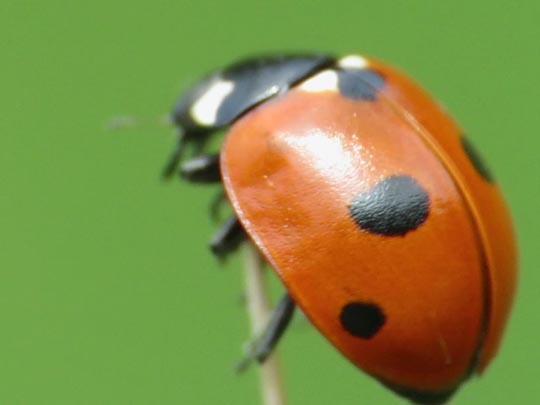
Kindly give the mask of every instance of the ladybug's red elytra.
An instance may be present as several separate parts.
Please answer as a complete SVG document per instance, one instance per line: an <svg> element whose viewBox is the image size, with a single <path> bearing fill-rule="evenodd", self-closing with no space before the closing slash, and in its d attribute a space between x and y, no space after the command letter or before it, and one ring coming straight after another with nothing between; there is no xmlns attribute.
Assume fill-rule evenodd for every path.
<svg viewBox="0 0 540 405"><path fill-rule="evenodd" d="M204 78L181 97L172 114L179 131L178 147L166 167L165 175L174 174L179 164L181 177L191 182L222 182L234 213L211 241L212 251L221 257L234 250L245 237L251 239L284 283L287 292L276 309L267 331L249 356L262 362L277 342L298 304L320 332L352 363L394 391L418 404L439 404L447 401L463 382L475 373L482 372L496 354L512 303L516 282L516 247L511 220L501 192L470 141L436 101L408 77L393 68L374 59L354 55L338 58L322 55L290 55L247 59ZM207 154L205 145L211 133L228 126L220 154ZM186 143L192 146L190 158L183 157Z"/></svg>

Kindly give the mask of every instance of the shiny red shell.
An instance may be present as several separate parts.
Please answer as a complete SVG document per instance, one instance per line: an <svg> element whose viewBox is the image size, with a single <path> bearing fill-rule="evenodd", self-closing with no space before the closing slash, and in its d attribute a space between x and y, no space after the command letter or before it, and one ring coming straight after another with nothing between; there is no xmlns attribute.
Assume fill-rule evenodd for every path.
<svg viewBox="0 0 540 405"><path fill-rule="evenodd" d="M294 299L314 324L351 362L386 384L420 391L439 392L454 389L474 371L482 371L496 353L509 312L516 283L516 250L511 220L499 188L480 173L463 145L463 133L437 102L408 77L385 64L369 59L368 67L386 80L374 100L352 100L329 88L307 89L301 83L286 93L262 104L241 117L229 130L222 150L221 169L226 192L244 228L277 273ZM386 236L360 229L348 210L355 196L372 189L384 178L407 175L415 180L429 196L429 215L420 226L402 235ZM359 338L346 331L339 319L344 306L351 301L371 303L382 309L386 321L373 337Z"/></svg>

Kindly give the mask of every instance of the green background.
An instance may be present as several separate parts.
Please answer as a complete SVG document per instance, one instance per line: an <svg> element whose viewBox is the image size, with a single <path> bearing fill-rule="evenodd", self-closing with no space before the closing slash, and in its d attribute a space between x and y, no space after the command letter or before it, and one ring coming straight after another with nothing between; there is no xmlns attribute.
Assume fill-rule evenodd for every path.
<svg viewBox="0 0 540 405"><path fill-rule="evenodd" d="M513 209L521 247L521 282L517 302L500 355L484 377L468 383L455 398L454 404L540 403L539 286L538 258L539 202L540 3L533 1L272 1L73 1L3 0L0 13L0 404L259 404L257 374L252 370L239 378L231 371L249 331L241 300L243 283L240 258L234 258L221 270L205 246L214 228L205 211L213 189L159 181L159 172L173 144L172 131L163 121L178 93L202 73L244 55L279 50L318 50L336 53L362 52L394 63L418 79L452 111L490 163ZM301 318L296 320L280 349L290 404L405 404L347 363ZM136 117L137 127L114 131L104 129L111 118Z"/></svg>

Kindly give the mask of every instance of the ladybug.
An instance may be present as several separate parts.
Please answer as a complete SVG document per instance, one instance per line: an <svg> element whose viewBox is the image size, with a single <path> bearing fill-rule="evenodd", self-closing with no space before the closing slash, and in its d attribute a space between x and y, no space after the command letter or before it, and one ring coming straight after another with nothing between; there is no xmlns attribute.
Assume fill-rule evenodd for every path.
<svg viewBox="0 0 540 405"><path fill-rule="evenodd" d="M494 178L467 137L442 107L410 78L394 68L374 59L353 55L340 58L317 54L260 57L244 60L203 78L180 98L171 114L179 132L179 143L163 173L168 177L179 169L182 179L196 183L221 182L234 213L211 240L211 249L221 259L249 237L281 279L287 291L278 304L264 334L248 357L263 362L281 336L297 304L321 333L352 363L398 394L418 404L432 405L446 402L466 379L484 370L496 354L510 310L516 283L516 246L510 215ZM227 128L220 154L206 153L209 136ZM192 157L185 158L187 144Z"/></svg>

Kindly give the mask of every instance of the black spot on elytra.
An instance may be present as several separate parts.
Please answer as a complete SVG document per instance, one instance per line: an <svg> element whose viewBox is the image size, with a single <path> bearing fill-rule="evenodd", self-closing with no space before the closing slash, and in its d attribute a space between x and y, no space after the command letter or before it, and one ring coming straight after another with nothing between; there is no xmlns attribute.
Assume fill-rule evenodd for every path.
<svg viewBox="0 0 540 405"><path fill-rule="evenodd" d="M338 87L341 94L346 97L351 99L358 100L375 101L377 97L377 91L383 87L385 83L384 77L379 73L369 69L347 69L338 71Z"/></svg>
<svg viewBox="0 0 540 405"><path fill-rule="evenodd" d="M477 171L486 181L494 183L494 178L491 171L481 156L476 148L470 140L466 136L462 136L461 141L462 145L470 160Z"/></svg>
<svg viewBox="0 0 540 405"><path fill-rule="evenodd" d="M362 229L377 234L388 236L401 236L419 227L427 218L429 214L429 199L428 194L412 177L405 175L396 175L385 178L370 189L355 196L349 207L350 214L356 223Z"/></svg>
<svg viewBox="0 0 540 405"><path fill-rule="evenodd" d="M340 315L340 322L344 329L353 336L365 339L370 339L382 328L386 321L386 317L379 306L371 303L357 302L352 302L345 305L342 309Z"/></svg>

